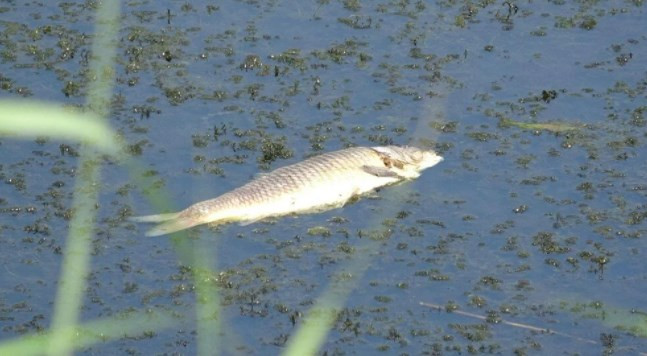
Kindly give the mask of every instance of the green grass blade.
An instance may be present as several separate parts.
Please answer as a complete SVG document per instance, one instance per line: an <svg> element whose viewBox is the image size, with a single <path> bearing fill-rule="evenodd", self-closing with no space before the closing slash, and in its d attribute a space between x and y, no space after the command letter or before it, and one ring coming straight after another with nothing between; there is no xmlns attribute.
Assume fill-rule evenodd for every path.
<svg viewBox="0 0 647 356"><path fill-rule="evenodd" d="M198 355L211 355L218 350L220 346L219 339L221 329L220 324L221 319L219 294L214 280L217 275L211 268L213 258L209 256L213 251L197 244L194 251L194 260L193 277L195 282L196 306L197 339Z"/></svg>
<svg viewBox="0 0 647 356"><path fill-rule="evenodd" d="M196 304L195 308L197 329L197 355L209 355L221 349L221 343L222 319L220 309L220 300L218 288L215 281L217 274L212 267L216 265L213 257L215 250L210 241L208 246L204 241L192 241L188 237L186 231L181 231L170 236L180 264L190 267L195 284ZM143 163L130 157L123 156L121 164L128 168L131 178L150 202L152 206L161 211L169 210L173 206L167 192L160 187L156 187L156 181L154 177L147 176Z"/></svg>
<svg viewBox="0 0 647 356"><path fill-rule="evenodd" d="M124 337L132 337L138 335L151 335L158 331L173 325L175 319L167 312L158 310L144 312L140 311L132 313L124 314L101 320L95 320L73 328L68 328L39 334L29 335L12 340L7 340L0 343L0 355L19 355L23 356L40 355L51 353L72 352L73 348L77 350L97 344L120 339ZM54 334L61 334L72 341L72 350L67 347L52 349L52 339L60 336Z"/></svg>
<svg viewBox="0 0 647 356"><path fill-rule="evenodd" d="M70 222L70 228L66 245L54 308L49 353L55 355L70 355L74 346L74 334L69 332L76 328L82 306L90 260L90 252L98 191L97 183L101 178L97 153L84 145L80 151L79 167L74 194L73 207L74 214ZM92 47L92 59L90 64L87 106L97 113L96 119L91 121L100 126L109 113L110 98L114 79L114 68L116 49L115 39L119 28L119 2L114 0L100 3L96 13L95 35ZM80 131L77 127L74 131Z"/></svg>
<svg viewBox="0 0 647 356"><path fill-rule="evenodd" d="M316 355L325 341L328 334L334 326L337 315L346 302L351 292L356 288L358 283L371 264L373 256L380 250L381 242L365 236L356 248L358 252L351 261L338 271L337 278L318 299L314 306L307 313L303 322L289 340L282 355L289 356ZM411 141L418 141L424 146L430 144L433 133L427 132L427 123L422 119L414 130L415 134ZM440 102L435 105L429 105L423 109L423 117L430 118L435 117L444 118L444 104ZM385 206L382 216L394 216L400 206ZM369 222L368 226L381 226L377 216L373 221ZM378 235L383 232L375 231ZM406 194L407 187L402 194Z"/></svg>
<svg viewBox="0 0 647 356"><path fill-rule="evenodd" d="M56 139L86 142L93 145L105 153L115 154L119 146L114 139L115 133L110 127L99 119L96 114L63 108L63 105L30 100L0 100L0 134L14 136L18 138L35 138L41 136L45 136Z"/></svg>

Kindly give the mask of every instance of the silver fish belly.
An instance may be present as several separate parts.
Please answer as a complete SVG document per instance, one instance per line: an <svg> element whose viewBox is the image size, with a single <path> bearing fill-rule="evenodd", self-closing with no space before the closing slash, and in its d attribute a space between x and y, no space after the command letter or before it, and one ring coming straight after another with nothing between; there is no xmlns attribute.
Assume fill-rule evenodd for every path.
<svg viewBox="0 0 647 356"><path fill-rule="evenodd" d="M279 168L269 173L264 174L244 185L218 197L197 203L177 213L132 217L130 221L141 222L162 222L145 234L149 236L157 236L171 233L206 223L220 224L229 222L252 223L265 218L291 214L321 211L343 206L351 198L371 191L377 188L404 180L417 178L421 171L444 160L433 151L420 149L413 147L379 146L377 147L353 147L316 156L297 163Z"/></svg>

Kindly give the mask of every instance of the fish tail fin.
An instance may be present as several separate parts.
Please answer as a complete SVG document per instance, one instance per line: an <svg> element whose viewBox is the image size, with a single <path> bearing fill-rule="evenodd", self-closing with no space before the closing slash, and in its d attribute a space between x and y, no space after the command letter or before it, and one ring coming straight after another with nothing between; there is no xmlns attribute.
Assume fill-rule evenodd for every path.
<svg viewBox="0 0 647 356"><path fill-rule="evenodd" d="M146 236L150 237L164 235L187 229L208 222L200 215L187 210L177 213L163 214L144 216L130 218L131 221L149 223L160 223L145 233Z"/></svg>
<svg viewBox="0 0 647 356"><path fill-rule="evenodd" d="M168 213L166 214L161 214L142 216L129 217L128 220L133 222L146 223L162 222L175 219L181 214L179 213Z"/></svg>
<svg viewBox="0 0 647 356"><path fill-rule="evenodd" d="M159 236L169 234L190 228L194 226L199 225L203 223L202 221L197 221L188 217L178 217L178 218L161 223L146 232L145 236L150 237Z"/></svg>

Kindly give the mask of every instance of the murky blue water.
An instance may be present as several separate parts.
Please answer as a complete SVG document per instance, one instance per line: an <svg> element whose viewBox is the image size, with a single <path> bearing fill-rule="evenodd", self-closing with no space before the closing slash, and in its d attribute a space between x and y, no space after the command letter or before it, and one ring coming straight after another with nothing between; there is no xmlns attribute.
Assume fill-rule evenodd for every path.
<svg viewBox="0 0 647 356"><path fill-rule="evenodd" d="M338 210L244 226L193 229L190 244L209 250L229 287L221 289L227 353L277 354L295 329L289 316L306 312L345 265L360 254L371 231L389 230L388 237L379 238L368 268L349 298L322 350L329 353L528 353L633 354L647 351L643 319L642 336L621 330L628 322L607 317L613 313L646 312L645 236L647 232L646 105L647 71L644 2L629 1L564 3L556 2L517 3L518 11L508 13L508 5L436 4L417 2L328 2L222 1L209 10L210 2L124 4L118 54L116 96L110 123L131 144L139 146L142 169L155 171L177 209L233 189L262 171L302 160L306 156L351 145L416 144L439 149L446 160L413 182L391 187ZM66 211L70 206L77 158L61 154L60 143L1 139L0 247L3 272L0 276L0 341L39 331L49 326L67 228ZM179 315L177 327L156 332L152 337L128 338L91 347L87 352L193 353L196 349L192 276L182 268L170 237L143 238L146 227L124 222L121 213L144 214L156 212L133 183L125 167L105 161L88 290L82 314L87 321L128 310L162 307ZM4 60L0 66L3 82L12 84L0 91L2 98L17 98L29 88L31 98L83 104L84 54L89 48L93 9L80 6L12 3L0 14ZM550 334L425 307L420 302L432 304L562 333ZM576 128L565 133L500 125L501 118L527 123L555 123ZM261 163L263 143L282 144L293 156ZM82 86L67 98L63 90L70 80ZM324 226L330 231L323 236L307 234L310 228Z"/></svg>

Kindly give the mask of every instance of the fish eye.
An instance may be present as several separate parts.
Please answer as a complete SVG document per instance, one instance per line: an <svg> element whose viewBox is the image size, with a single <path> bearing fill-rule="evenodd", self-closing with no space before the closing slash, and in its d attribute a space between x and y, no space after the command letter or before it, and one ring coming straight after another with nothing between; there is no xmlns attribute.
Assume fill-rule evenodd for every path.
<svg viewBox="0 0 647 356"><path fill-rule="evenodd" d="M415 161L421 161L423 158L423 153L421 151L417 150L413 152L412 151L411 158Z"/></svg>

